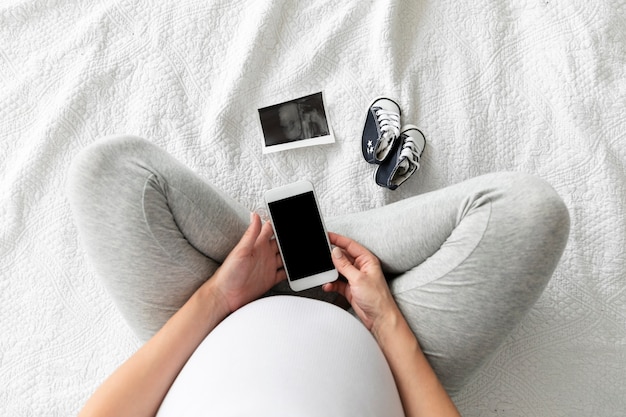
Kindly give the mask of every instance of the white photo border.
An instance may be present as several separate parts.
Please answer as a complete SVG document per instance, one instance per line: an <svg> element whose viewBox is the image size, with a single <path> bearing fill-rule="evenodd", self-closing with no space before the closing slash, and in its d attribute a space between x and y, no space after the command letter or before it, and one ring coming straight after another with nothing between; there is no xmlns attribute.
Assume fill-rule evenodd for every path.
<svg viewBox="0 0 626 417"><path fill-rule="evenodd" d="M258 109L263 151L263 155L291 149L335 143L335 139L326 107L323 92L314 93L279 103L263 107Z"/></svg>

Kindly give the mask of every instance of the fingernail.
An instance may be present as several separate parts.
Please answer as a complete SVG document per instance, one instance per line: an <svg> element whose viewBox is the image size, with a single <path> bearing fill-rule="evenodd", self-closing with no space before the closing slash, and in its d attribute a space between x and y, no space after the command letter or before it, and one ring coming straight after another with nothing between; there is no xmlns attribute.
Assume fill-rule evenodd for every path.
<svg viewBox="0 0 626 417"><path fill-rule="evenodd" d="M334 258L339 259L343 256L342 250L338 247L334 247L332 250L332 254Z"/></svg>

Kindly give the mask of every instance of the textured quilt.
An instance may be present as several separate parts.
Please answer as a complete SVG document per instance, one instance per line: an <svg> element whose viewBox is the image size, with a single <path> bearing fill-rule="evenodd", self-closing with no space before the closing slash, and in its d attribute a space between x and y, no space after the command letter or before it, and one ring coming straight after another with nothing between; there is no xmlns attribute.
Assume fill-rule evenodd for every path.
<svg viewBox="0 0 626 417"><path fill-rule="evenodd" d="M0 3L0 416L74 416L94 389L139 345L96 278L79 243L64 192L68 165L78 150L107 134L126 133L147 137L252 209L261 209L263 190L304 177L315 183L326 215L359 211L386 204L488 172L507 170L530 172L549 181L566 201L573 221L569 244L553 279L535 307L455 401L464 416L624 416L626 405L626 6L625 0L480 0L466 3L452 0L301 1L257 0L11 0ZM367 103L382 93L398 100L406 121L420 126L428 141L420 171L394 192L376 186L360 152L360 132ZM322 91L336 142L263 155L258 108Z"/></svg>

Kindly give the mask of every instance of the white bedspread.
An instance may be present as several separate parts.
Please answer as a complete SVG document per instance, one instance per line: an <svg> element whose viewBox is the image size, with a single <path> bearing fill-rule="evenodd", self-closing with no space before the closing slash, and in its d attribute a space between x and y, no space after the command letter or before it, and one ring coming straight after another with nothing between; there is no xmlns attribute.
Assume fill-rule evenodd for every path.
<svg viewBox="0 0 626 417"><path fill-rule="evenodd" d="M107 134L128 133L148 137L252 209L262 208L261 191L303 177L315 182L325 214L359 211L428 191L483 173L501 170L528 171L549 180L562 196L571 210L572 228L569 245L550 285L526 319L456 400L464 416L623 416L626 409L626 7L624 0L486 0L459 2L452 0L325 1L231 0L11 0L0 3L0 416L73 416L97 385L139 345L94 276L77 239L63 188L71 158L84 146ZM419 125L428 140L421 171L394 192L377 187L372 178L373 169L360 156L360 132L367 103L381 93L398 99L405 121ZM262 155L257 108L323 90L336 139L335 144Z"/></svg>

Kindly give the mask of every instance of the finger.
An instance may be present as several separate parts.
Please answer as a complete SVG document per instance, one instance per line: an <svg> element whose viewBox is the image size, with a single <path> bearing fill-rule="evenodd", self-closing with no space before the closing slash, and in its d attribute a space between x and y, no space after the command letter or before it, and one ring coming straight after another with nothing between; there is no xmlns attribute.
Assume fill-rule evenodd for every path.
<svg viewBox="0 0 626 417"><path fill-rule="evenodd" d="M357 242L347 237L336 234L334 234L333 239L337 247L341 247L345 255L357 269L362 270L371 266L379 266L381 261L369 250Z"/></svg>
<svg viewBox="0 0 626 417"><path fill-rule="evenodd" d="M344 254L341 248L337 246L332 251L332 259L333 263L340 274L344 276L349 282L356 279L360 276L360 272L353 264Z"/></svg>
<svg viewBox="0 0 626 417"><path fill-rule="evenodd" d="M272 226L270 222L265 222L262 227L259 237L260 239L269 240L272 238L274 232Z"/></svg>
<svg viewBox="0 0 626 417"><path fill-rule="evenodd" d="M354 259L358 258L360 256L364 256L373 257L374 255L367 249L361 245L357 242L347 237L331 232L329 235L330 242L343 249Z"/></svg>
<svg viewBox="0 0 626 417"><path fill-rule="evenodd" d="M277 269L279 269L283 268L283 263L281 255L278 252L276 255L276 261Z"/></svg>
<svg viewBox="0 0 626 417"><path fill-rule="evenodd" d="M354 265L355 263L355 259L353 258L348 254L344 251L343 250L343 255L346 256L346 257L349 261L351 263Z"/></svg>
<svg viewBox="0 0 626 417"><path fill-rule="evenodd" d="M328 233L329 237L329 240L332 246L331 251L335 248L333 247L338 247L343 248L343 247L337 244L343 238L350 239L336 233L330 232ZM353 265L355 259L344 251L343 253L349 260Z"/></svg>
<svg viewBox="0 0 626 417"><path fill-rule="evenodd" d="M286 279L287 278L286 273L284 269L277 270L275 283L276 284Z"/></svg>
<svg viewBox="0 0 626 417"><path fill-rule="evenodd" d="M256 213L252 212L250 218L250 224L244 233L237 246L239 246L251 249L254 245L255 242L261 231L261 222L260 218Z"/></svg>
<svg viewBox="0 0 626 417"><path fill-rule="evenodd" d="M347 293L348 285L346 282L340 281L335 281L333 282L324 284L322 287L323 291L328 292L336 292L348 299Z"/></svg>

